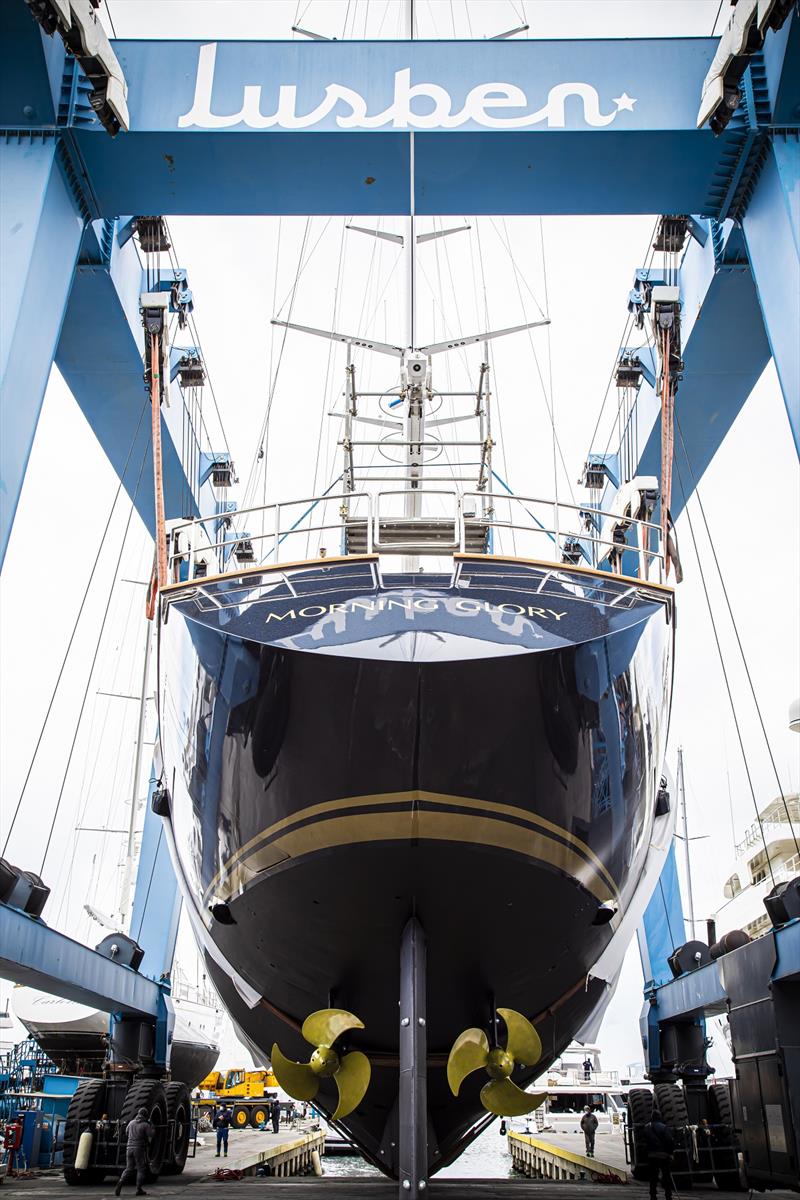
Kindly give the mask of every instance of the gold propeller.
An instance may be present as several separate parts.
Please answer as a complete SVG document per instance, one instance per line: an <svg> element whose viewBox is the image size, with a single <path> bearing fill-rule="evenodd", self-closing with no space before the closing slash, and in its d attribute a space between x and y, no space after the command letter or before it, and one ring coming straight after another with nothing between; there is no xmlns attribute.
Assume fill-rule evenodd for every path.
<svg viewBox="0 0 800 1200"><path fill-rule="evenodd" d="M302 1035L315 1049L308 1063L299 1063L284 1057L277 1044L273 1045L271 1057L272 1069L282 1089L296 1100L311 1101L316 1097L322 1079L333 1077L338 1088L339 1100L332 1119L344 1118L358 1106L366 1092L370 1081L371 1069L368 1057L359 1051L353 1051L341 1057L333 1047L334 1042L348 1030L365 1028L363 1024L353 1013L339 1009L323 1009L311 1014L302 1025Z"/></svg>
<svg viewBox="0 0 800 1200"><path fill-rule="evenodd" d="M535 1028L522 1014L510 1009L498 1008L497 1012L504 1020L507 1031L507 1044L505 1049L499 1047L491 1048L486 1034L479 1028L466 1029L456 1040L450 1052L447 1065L448 1082L453 1095L457 1096L465 1077L483 1067L490 1076L490 1081L483 1086L480 1095L481 1102L488 1111L503 1117L520 1116L531 1112L545 1100L546 1093L530 1094L518 1087L510 1078L515 1065L534 1066L541 1057L541 1043Z"/></svg>

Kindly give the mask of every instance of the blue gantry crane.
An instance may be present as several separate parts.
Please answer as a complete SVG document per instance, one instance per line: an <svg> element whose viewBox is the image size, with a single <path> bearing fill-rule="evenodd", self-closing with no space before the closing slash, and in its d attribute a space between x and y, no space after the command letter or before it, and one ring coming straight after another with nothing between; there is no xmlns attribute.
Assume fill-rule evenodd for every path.
<svg viewBox="0 0 800 1200"><path fill-rule="evenodd" d="M635 271L628 303L634 327L648 313L671 331L671 386L663 388L663 363L643 349L622 348L615 382L627 392L620 442L588 453L584 481L607 510L632 479L657 475L665 403L674 407L676 479L669 508L676 520L771 356L775 364L796 445L800 446L800 15L792 0L738 0L723 37L581 41L285 42L107 41L92 0L5 0L0 17L0 173L2 184L0 307L0 562L7 544L52 363L56 364L149 528L155 521L153 478L137 487L129 467L147 447L141 316L161 312L188 323L193 301L185 268L158 266L170 245L162 214L397 214L498 213L514 214L663 213L656 242L676 264L668 277L647 265ZM111 1055L157 1073L168 1064L172 1021L169 982L180 903L159 815L158 771L153 770L131 928L91 951L49 928L40 917L47 891L38 880L4 863L0 881L0 973L111 1012ZM703 1017L731 1004L752 972L776 996L798 986L800 924L790 898L776 902L769 964L748 946L715 961L680 954L684 926L672 855L644 922L647 1006L645 1033L649 1071L663 1083L704 1078ZM211 453L186 431L184 393L203 384L202 355L185 349L165 362L176 402L164 412L163 468L165 519L217 516L222 529L231 508L212 487L234 473L227 451ZM797 1062L785 1130L800 1126ZM757 1178L770 1182L769 1154ZM772 1173L786 1181L788 1157ZM144 274L134 232L146 257Z"/></svg>

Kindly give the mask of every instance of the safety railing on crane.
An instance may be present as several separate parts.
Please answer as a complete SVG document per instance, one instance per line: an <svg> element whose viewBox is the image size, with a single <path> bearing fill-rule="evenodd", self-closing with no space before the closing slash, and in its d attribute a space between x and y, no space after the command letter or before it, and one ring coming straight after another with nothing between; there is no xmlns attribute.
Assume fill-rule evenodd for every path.
<svg viewBox="0 0 800 1200"><path fill-rule="evenodd" d="M664 582L665 560L660 525L628 514L581 506L547 498L480 491L462 492L455 489L400 489L330 493L239 510L234 513L171 523L169 530L169 581L174 583L212 575L240 573L245 567L265 567L328 557L362 554L451 557L455 554L524 558L561 566L599 569L653 583Z"/></svg>

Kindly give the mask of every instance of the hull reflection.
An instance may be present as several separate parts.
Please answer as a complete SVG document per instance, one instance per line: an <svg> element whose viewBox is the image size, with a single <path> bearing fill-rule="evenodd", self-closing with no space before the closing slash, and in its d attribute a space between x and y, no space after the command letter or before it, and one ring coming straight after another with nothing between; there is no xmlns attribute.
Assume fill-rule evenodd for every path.
<svg viewBox="0 0 800 1200"><path fill-rule="evenodd" d="M545 1048L541 1063L514 1075L522 1085L552 1062L608 996L608 980L591 974L640 892L652 833L671 700L672 591L599 572L493 559L459 559L453 575L381 575L374 557L335 560L178 585L163 593L160 620L160 729L164 777L172 798L168 829L187 904L214 983L243 1033L263 1057L276 1040L289 1057L308 1059L298 1026L311 1011L332 1005L356 1012L367 1027L351 1041L373 1060L372 1082L362 1103L344 1123L367 1157L390 1174L396 1169L391 1132L398 1087L398 954L402 928L413 911L424 925L428 947L428 1093L431 1170L454 1158L484 1124L478 1075L467 1080L457 1100L448 1091L444 1066L449 1048L463 1028L486 1025L492 999L533 1019ZM318 1095L323 1111L336 1107L336 1088L328 1079Z"/></svg>

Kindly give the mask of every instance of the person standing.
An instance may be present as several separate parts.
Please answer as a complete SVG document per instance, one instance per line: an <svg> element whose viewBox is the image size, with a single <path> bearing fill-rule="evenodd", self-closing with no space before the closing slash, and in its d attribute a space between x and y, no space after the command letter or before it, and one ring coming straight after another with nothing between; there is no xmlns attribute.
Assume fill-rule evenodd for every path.
<svg viewBox="0 0 800 1200"><path fill-rule="evenodd" d="M220 1156L221 1148L224 1148L224 1156L228 1157L228 1137L231 1124L231 1117L230 1112L227 1106L223 1106L217 1113L214 1118L213 1127L216 1131L216 1157Z"/></svg>
<svg viewBox="0 0 800 1200"><path fill-rule="evenodd" d="M277 1134L279 1130L281 1107L279 1099L275 1097L272 1102L270 1111L273 1133Z"/></svg>
<svg viewBox="0 0 800 1200"><path fill-rule="evenodd" d="M580 1127L584 1134L586 1153L587 1157L594 1157L595 1141L596 1131L598 1127L598 1121L597 1117L590 1106L586 1106L580 1122Z"/></svg>
<svg viewBox="0 0 800 1200"><path fill-rule="evenodd" d="M657 1200L657 1189L659 1174L661 1175L666 1200L671 1200L673 1190L671 1167L674 1148L674 1141L671 1133L663 1121L659 1110L654 1108L649 1122L644 1128L644 1137L647 1148L650 1174L649 1182L651 1200Z"/></svg>
<svg viewBox="0 0 800 1200"><path fill-rule="evenodd" d="M592 1073L592 1060L588 1057L583 1061L584 1078L586 1082L590 1082Z"/></svg>
<svg viewBox="0 0 800 1200"><path fill-rule="evenodd" d="M149 1121L147 1109L142 1107L128 1124L126 1131L126 1166L115 1188L115 1195L120 1196L124 1185L135 1180L137 1185L135 1195L140 1196L147 1195L142 1186L146 1181L148 1161L148 1146L155 1134L155 1128Z"/></svg>

